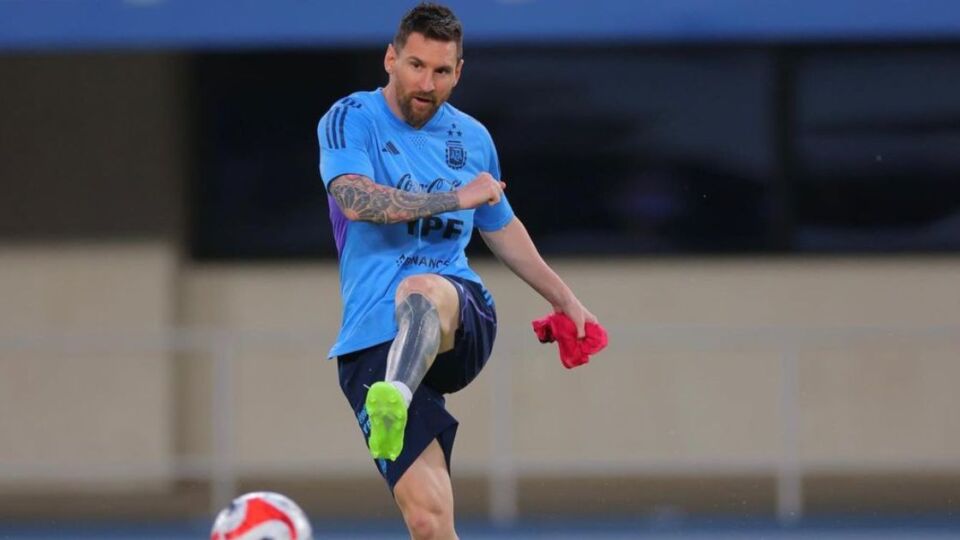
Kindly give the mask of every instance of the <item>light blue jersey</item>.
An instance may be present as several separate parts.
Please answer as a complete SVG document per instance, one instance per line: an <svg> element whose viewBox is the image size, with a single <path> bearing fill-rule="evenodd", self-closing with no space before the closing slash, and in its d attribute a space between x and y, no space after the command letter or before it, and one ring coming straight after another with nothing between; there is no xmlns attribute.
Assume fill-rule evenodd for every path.
<svg viewBox="0 0 960 540"><path fill-rule="evenodd" d="M358 92L337 102L320 120L317 131L320 147L320 173L325 186L340 175L351 173L365 176L380 184L407 191L426 192L452 191L467 183L481 172L488 172L496 179L501 178L498 158L490 134L478 121L445 103L422 129L415 129L396 117L389 108L381 88L371 92ZM471 238L474 225L482 231L496 231L507 225L515 216L505 196L495 205L444 213L414 222L384 225L347 220L332 197L328 197L331 219L340 260L340 282L344 310L339 335L328 356L333 357L392 340L398 332L394 317L394 295L399 282L409 274L432 273L457 276L483 284L478 275L470 268L464 251ZM488 303L493 300L484 289Z"/></svg>

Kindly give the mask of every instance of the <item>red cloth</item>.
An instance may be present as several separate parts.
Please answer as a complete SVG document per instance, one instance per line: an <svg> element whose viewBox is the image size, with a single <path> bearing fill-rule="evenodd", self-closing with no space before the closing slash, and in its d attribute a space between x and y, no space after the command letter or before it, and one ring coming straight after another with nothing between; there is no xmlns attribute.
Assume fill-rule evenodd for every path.
<svg viewBox="0 0 960 540"><path fill-rule="evenodd" d="M589 322L585 323L585 337L578 340L576 327L573 321L563 313L554 313L532 322L534 331L541 343L557 342L561 361L566 368L570 369L588 363L590 355L597 353L607 345L608 339L605 329L597 323Z"/></svg>

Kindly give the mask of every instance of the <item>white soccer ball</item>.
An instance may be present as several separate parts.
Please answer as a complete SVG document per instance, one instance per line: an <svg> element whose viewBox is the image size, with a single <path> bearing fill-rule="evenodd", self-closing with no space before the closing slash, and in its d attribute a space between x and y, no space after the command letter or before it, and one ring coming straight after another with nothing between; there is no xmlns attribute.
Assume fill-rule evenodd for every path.
<svg viewBox="0 0 960 540"><path fill-rule="evenodd" d="M292 500L281 494L270 492L253 492L238 497L219 513L214 523L211 533L211 540L312 540L312 530L306 515Z"/></svg>

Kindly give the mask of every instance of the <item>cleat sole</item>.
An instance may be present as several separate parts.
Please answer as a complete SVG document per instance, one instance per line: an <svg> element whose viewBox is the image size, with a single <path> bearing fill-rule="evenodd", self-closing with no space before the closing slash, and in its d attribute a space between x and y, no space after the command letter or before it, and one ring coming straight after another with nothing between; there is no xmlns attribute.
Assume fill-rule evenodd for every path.
<svg viewBox="0 0 960 540"><path fill-rule="evenodd" d="M394 462L403 450L403 438L407 417L407 411L399 391L395 386L388 382L380 381L371 386L366 397L365 404L370 421L370 432L368 444L371 455L374 459L386 459Z"/></svg>

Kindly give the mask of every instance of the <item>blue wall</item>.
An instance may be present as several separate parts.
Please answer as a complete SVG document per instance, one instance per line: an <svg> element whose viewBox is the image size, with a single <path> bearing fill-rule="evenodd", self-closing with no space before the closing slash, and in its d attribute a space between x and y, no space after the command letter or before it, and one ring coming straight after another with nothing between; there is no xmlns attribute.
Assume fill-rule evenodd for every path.
<svg viewBox="0 0 960 540"><path fill-rule="evenodd" d="M954 0L456 0L448 2L465 22L469 43L559 41L644 41L661 42L706 41L794 41L960 39L960 2ZM323 0L1 0L0 5L0 50L131 48L226 48L252 46L329 46L382 45L391 34L401 13L415 2L408 0L345 0L339 3Z"/></svg>

